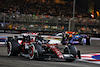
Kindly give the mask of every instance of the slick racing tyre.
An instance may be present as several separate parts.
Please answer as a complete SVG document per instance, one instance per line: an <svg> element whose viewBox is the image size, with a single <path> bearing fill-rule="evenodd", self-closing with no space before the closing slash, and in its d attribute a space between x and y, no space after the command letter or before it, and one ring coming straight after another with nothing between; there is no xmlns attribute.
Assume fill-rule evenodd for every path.
<svg viewBox="0 0 100 67"><path fill-rule="evenodd" d="M76 59L77 51L76 47L74 45L70 45L68 46L70 51L69 53L73 55L73 57L65 59L67 62L72 62Z"/></svg>
<svg viewBox="0 0 100 67"><path fill-rule="evenodd" d="M37 44L34 44L37 52L35 54L35 58L38 59L40 58L43 52L42 51L42 46Z"/></svg>
<svg viewBox="0 0 100 67"><path fill-rule="evenodd" d="M77 52L77 50L75 46L74 45L70 45L69 48L72 55L74 55L74 58L76 58Z"/></svg>
<svg viewBox="0 0 100 67"><path fill-rule="evenodd" d="M35 45L34 47L33 43L29 49L29 59L31 59L31 60L35 58Z"/></svg>
<svg viewBox="0 0 100 67"><path fill-rule="evenodd" d="M19 52L19 45L17 41L18 40L11 40L13 41L8 41L7 44L7 48L8 56L17 56Z"/></svg>
<svg viewBox="0 0 100 67"><path fill-rule="evenodd" d="M86 38L86 45L91 45L91 42L90 38Z"/></svg>
<svg viewBox="0 0 100 67"><path fill-rule="evenodd" d="M37 44L36 43L36 48L39 55L43 54L42 53L42 46Z"/></svg>

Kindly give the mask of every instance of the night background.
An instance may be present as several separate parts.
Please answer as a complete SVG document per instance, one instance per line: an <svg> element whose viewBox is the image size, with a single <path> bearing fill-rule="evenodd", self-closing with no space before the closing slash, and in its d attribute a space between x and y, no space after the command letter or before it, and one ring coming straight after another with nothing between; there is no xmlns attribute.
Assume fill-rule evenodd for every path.
<svg viewBox="0 0 100 67"><path fill-rule="evenodd" d="M81 8L85 10L88 10L88 8L92 7L92 6L96 9L94 10L99 10L100 8L99 3L100 5L100 0L76 0L76 4ZM89 7L89 6L90 6L91 7Z"/></svg>
<svg viewBox="0 0 100 67"><path fill-rule="evenodd" d="M75 18L78 18L76 19L75 20L77 24L75 25L77 26L75 30L78 31L83 27L82 30L84 30L84 32L91 32L96 29L92 29L95 27L97 27L97 32L100 32L99 25L100 27L99 23L100 17L100 5L99 7L100 0L75 0L76 1L75 4L75 13L73 13L73 4L74 0L9 0L10 1L6 0L0 0L0 5L1 21L1 27L3 27L2 22L6 22L4 21L10 22L13 26L14 27L16 26L17 29L23 29L23 28L27 29L28 28L25 28L26 25L25 24L24 22L26 22L27 22L28 26L26 27L29 27L28 29L36 30L34 29L36 29L40 30L41 28L41 30L45 28L45 30L51 29L50 30L56 29L63 30L68 30L68 24L70 23L68 23L71 18L75 15ZM29 22L33 24L33 25L28 24ZM15 24L14 22L17 22L18 20L18 25L17 23ZM71 30L74 30L74 25L73 23L73 29ZM91 27L90 23L93 23ZM22 25L20 22L23 22L23 23ZM49 19L49 20L47 19L48 17ZM88 22L87 23L87 24L84 23ZM33 27L31 28L30 28L31 26ZM33 23L34 21L34 25ZM81 26L80 24L81 22ZM96 24L97 23L99 24ZM19 26L20 25L22 26Z"/></svg>
<svg viewBox="0 0 100 67"><path fill-rule="evenodd" d="M87 13L87 14L96 14L97 11L99 13L100 11L99 11L100 10L100 6L99 6L100 0L76 0L76 5L75 8L76 8L76 11L79 11L83 13ZM32 4L33 2L44 2L44 3L51 2L52 3L54 2L54 3L58 3L58 4L66 4L65 6L63 6L65 8L68 7L70 8L73 7L73 2L74 0L9 0L9 1L6 0L1 0L1 4L2 6L0 6L0 8L1 10L0 11L4 11L5 12L5 10L8 10L9 8L3 8L3 7L7 7L5 5L2 5L3 3L2 2L4 2L5 1L5 4L8 2L8 3L13 3L13 2L16 2L14 4L17 5L18 3L22 4L22 2L24 3L26 1L26 2L31 2ZM25 5L27 5L27 7L29 7L30 8L30 5L26 3ZM67 4L71 4L69 6L67 6ZM23 12L24 9L23 8L21 8ZM57 10L57 9L55 8ZM8 4L7 4L8 5ZM10 4L9 4L10 5ZM24 6L24 5L23 5ZM31 6L32 7L32 6ZM62 10L63 10L63 9Z"/></svg>

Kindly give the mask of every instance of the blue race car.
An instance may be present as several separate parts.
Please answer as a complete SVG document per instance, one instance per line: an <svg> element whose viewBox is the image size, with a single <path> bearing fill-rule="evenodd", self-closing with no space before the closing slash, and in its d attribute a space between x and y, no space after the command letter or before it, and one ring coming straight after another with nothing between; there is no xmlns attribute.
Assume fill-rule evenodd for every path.
<svg viewBox="0 0 100 67"><path fill-rule="evenodd" d="M72 39L68 42L72 44L81 44L82 45L86 44L87 45L91 45L91 38L87 35L73 35Z"/></svg>
<svg viewBox="0 0 100 67"><path fill-rule="evenodd" d="M91 45L91 40L90 36L86 35L78 34L71 34L71 38L69 35L63 34L61 43L64 45L69 44L73 44L74 45L78 44L82 45L86 44L87 45Z"/></svg>

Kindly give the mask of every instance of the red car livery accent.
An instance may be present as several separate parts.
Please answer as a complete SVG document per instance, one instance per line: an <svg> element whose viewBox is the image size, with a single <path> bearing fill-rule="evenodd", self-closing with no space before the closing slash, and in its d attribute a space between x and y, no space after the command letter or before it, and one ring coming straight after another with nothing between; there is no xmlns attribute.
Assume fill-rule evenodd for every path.
<svg viewBox="0 0 100 67"><path fill-rule="evenodd" d="M63 59L64 58L62 54L57 48L57 47L49 45L49 46L57 55L60 59Z"/></svg>

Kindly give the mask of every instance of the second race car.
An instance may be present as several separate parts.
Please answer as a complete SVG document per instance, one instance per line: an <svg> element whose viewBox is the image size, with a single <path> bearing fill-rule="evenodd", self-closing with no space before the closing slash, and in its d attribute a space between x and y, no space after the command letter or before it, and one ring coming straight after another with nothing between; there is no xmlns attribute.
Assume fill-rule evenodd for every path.
<svg viewBox="0 0 100 67"><path fill-rule="evenodd" d="M78 44L82 45L86 44L87 45L91 45L91 37L87 35L83 34L77 34L77 32L66 32L68 33L64 32L62 34L62 39L61 43L64 45L69 44L74 44L72 45Z"/></svg>

